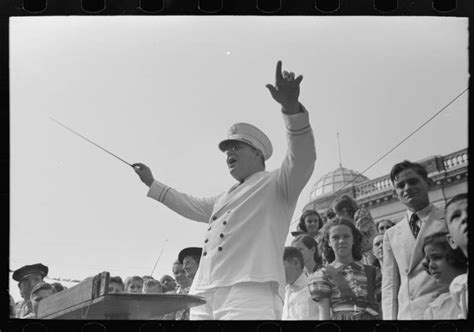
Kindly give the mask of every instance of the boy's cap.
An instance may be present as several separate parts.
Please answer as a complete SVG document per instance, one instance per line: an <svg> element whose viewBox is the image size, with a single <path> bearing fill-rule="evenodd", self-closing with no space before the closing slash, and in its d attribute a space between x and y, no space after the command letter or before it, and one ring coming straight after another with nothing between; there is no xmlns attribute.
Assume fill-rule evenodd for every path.
<svg viewBox="0 0 474 332"><path fill-rule="evenodd" d="M36 273L40 274L43 278L48 275L48 267L40 263L32 265L26 265L14 271L12 277L14 280L19 282L29 275Z"/></svg>

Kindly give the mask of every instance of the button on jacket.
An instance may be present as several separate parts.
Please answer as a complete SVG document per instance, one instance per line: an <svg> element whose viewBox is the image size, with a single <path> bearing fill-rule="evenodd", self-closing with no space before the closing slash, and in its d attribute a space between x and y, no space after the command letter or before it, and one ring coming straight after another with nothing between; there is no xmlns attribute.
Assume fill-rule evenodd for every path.
<svg viewBox="0 0 474 332"><path fill-rule="evenodd" d="M299 195L313 172L316 155L313 136L307 112L301 104L302 113L289 115L283 114L286 126L288 150L280 168L273 171L262 171L254 173L239 184L234 185L229 191L218 196L207 198L197 198L177 191L157 181L152 182L148 195L183 216L196 221L210 223L203 239L203 252L208 253L201 258L200 264L191 287L190 294L197 294L202 291L214 288L231 286L241 282L277 282L279 294L283 300L285 280L283 257L284 244L289 230L290 223Z"/></svg>

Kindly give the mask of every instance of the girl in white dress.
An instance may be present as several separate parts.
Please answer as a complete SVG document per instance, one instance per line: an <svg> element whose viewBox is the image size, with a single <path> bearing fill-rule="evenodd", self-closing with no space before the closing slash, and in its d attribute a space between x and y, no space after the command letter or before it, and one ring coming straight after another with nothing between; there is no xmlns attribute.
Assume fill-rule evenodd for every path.
<svg viewBox="0 0 474 332"><path fill-rule="evenodd" d="M450 246L446 237L447 233L436 233L426 238L423 246L423 250L425 257L424 266L426 271L440 283L449 286L453 279L466 272L467 266L467 260L460 250L453 250ZM430 303L424 314L424 318L430 320L442 320L457 319L461 312L448 291L439 295L434 301Z"/></svg>

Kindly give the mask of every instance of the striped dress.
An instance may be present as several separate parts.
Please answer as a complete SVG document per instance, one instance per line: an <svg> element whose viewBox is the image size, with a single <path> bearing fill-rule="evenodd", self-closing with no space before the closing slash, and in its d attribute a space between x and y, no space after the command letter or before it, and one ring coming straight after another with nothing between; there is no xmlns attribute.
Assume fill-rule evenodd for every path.
<svg viewBox="0 0 474 332"><path fill-rule="evenodd" d="M336 282L331 276L326 267L321 268L309 276L308 281L308 286L313 300L317 302L323 298L329 298L331 311L332 311L331 320L375 320L380 319L378 308L371 308L368 300L367 279L364 266L359 260L346 265L334 262L329 264L334 268L343 276L352 291L356 296L357 310L354 310L354 301L342 297L341 292L338 288ZM375 279L375 295L380 292L382 275L377 267Z"/></svg>

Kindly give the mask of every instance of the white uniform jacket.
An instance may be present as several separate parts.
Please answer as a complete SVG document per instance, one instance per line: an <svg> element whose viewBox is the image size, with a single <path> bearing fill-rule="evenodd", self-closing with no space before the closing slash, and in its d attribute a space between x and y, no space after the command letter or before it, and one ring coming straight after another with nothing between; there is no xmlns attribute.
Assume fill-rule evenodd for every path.
<svg viewBox="0 0 474 332"><path fill-rule="evenodd" d="M287 154L280 168L270 172L266 171L257 172L245 179L243 183L235 185L227 192L219 196L208 198L197 198L177 191L156 181L151 185L147 196L159 201L184 217L209 224L203 243L203 254L189 294L197 294L202 291L218 287L227 287L242 282L276 282L280 296L283 300L285 281L283 258L284 245L289 229L290 223L299 195L312 174L316 157L314 140L307 112L301 104L302 113L283 115L285 121L288 146Z"/></svg>
<svg viewBox="0 0 474 332"><path fill-rule="evenodd" d="M422 265L423 259L422 246L426 237L438 232L448 232L442 210L431 204L417 213L422 222L419 234L416 241L411 231L408 221L412 213L408 212L401 221L386 231L384 237L384 245L382 279L382 304L383 318L387 320L423 320L425 311L430 303L442 293L447 292L447 287L440 284L424 270Z"/></svg>

